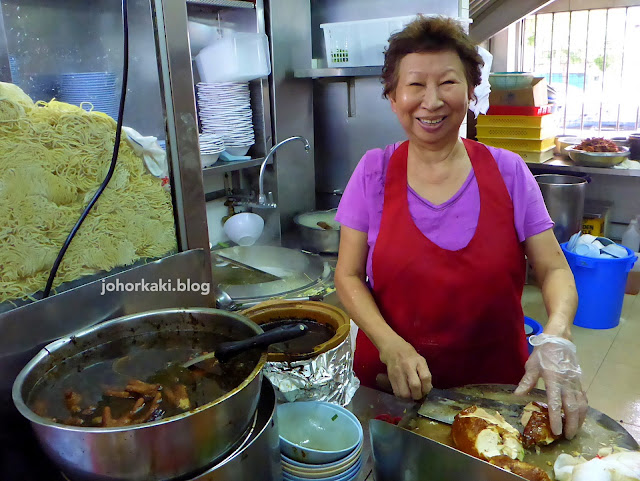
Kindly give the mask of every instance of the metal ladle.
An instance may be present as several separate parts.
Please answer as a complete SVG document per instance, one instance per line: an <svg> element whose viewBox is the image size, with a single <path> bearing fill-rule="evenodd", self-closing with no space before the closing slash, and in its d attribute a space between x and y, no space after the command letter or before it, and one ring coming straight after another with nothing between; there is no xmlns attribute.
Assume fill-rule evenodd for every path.
<svg viewBox="0 0 640 481"><path fill-rule="evenodd" d="M238 309L238 306L225 290L218 286L218 293L216 297L216 308L229 311L234 311Z"/></svg>

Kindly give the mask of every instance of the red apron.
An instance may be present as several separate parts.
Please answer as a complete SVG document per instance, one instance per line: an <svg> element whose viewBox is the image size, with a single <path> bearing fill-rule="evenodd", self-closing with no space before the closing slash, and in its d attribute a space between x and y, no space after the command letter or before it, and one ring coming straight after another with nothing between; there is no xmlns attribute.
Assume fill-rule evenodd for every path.
<svg viewBox="0 0 640 481"><path fill-rule="evenodd" d="M475 234L467 246L457 251L446 250L433 243L417 228L410 214L407 195L407 167L408 141L401 144L391 157L386 175L384 201L380 230L374 249L372 263L374 278L373 296L384 318L394 331L411 344L427 361L434 387L447 388L476 383L518 384L524 373L524 365L528 357L521 300L525 277L525 259L523 245L519 242L514 224L513 204L494 158L486 147L476 142L463 139L478 183L480 196L480 213ZM363 332L359 330L354 362L354 369L362 384L374 388L376 374L387 372L376 348Z"/></svg>

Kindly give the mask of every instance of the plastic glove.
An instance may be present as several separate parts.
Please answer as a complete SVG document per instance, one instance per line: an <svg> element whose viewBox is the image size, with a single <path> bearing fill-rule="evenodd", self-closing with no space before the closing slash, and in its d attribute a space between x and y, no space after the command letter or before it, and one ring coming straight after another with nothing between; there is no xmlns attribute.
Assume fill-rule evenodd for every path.
<svg viewBox="0 0 640 481"><path fill-rule="evenodd" d="M576 346L570 341L561 337L547 334L541 334L529 337L531 344L535 347L525 366L526 372L515 392L520 395L529 392L536 384L539 378L543 377L548 399L548 405L551 428L554 435L560 435L563 431L562 414L564 410L565 419L564 434L567 439L572 439L584 421L588 408L587 399L581 385L581 371L576 354Z"/></svg>

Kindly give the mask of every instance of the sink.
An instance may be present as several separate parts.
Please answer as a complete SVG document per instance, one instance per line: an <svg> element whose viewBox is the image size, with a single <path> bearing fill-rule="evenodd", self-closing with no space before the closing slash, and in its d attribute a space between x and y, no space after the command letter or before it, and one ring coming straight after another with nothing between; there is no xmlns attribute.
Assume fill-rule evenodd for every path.
<svg viewBox="0 0 640 481"><path fill-rule="evenodd" d="M328 262L318 255L287 248L274 246L236 246L212 251L212 270L214 282L218 283L237 303L252 304L276 297L280 298L309 296L308 291L317 290L322 291L326 283L332 284L332 270ZM235 261L229 262L219 256ZM248 266L244 269L240 264Z"/></svg>

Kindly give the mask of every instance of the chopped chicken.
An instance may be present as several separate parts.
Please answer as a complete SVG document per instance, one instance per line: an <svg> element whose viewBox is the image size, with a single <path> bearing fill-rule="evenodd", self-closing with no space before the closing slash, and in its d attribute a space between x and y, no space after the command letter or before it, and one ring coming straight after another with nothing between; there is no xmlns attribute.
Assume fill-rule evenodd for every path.
<svg viewBox="0 0 640 481"><path fill-rule="evenodd" d="M535 446L543 446L548 445L557 440L561 436L556 436L551 429L547 404L536 402L532 402L526 405L520 422L525 426L523 434L523 443L526 448L531 448Z"/></svg>
<svg viewBox="0 0 640 481"><path fill-rule="evenodd" d="M501 455L489 459L489 462L494 465L520 476L530 481L552 481L545 471L537 467L519 460L512 459L507 456Z"/></svg>
<svg viewBox="0 0 640 481"><path fill-rule="evenodd" d="M496 411L488 411L474 405L456 415L452 428L452 436L455 446L462 451L473 456L486 460L496 456L505 455L512 459L522 460L524 456L524 450L520 433L512 426Z"/></svg>

